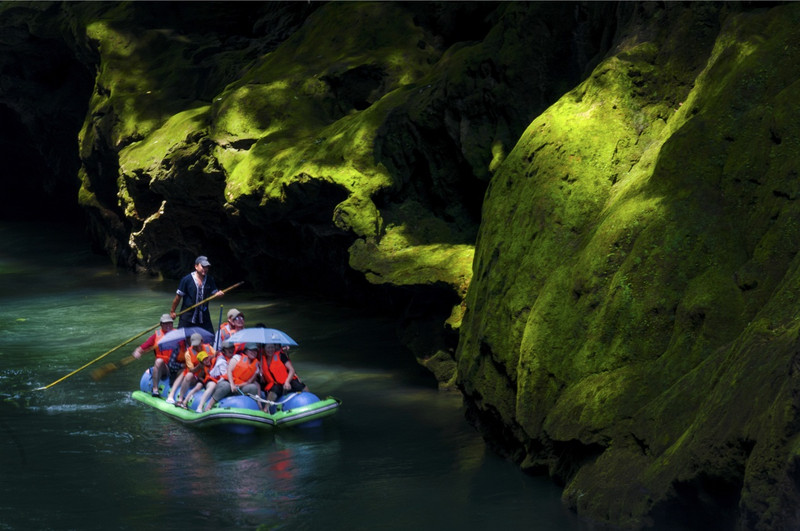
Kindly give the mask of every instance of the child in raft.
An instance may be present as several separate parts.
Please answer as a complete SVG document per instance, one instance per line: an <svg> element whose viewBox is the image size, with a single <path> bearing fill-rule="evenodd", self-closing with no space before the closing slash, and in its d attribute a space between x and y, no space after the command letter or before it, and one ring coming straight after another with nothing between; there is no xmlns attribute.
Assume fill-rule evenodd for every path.
<svg viewBox="0 0 800 531"><path fill-rule="evenodd" d="M205 389L199 401L196 405L195 411L199 413L203 412L205 404L214 391L218 382L226 377L228 364L234 353L235 345L230 341L224 341L221 346L221 351L214 356L213 360L209 357L204 369L205 370L204 383Z"/></svg>
<svg viewBox="0 0 800 531"><path fill-rule="evenodd" d="M196 384L198 380L198 374L202 374L202 364L198 360L198 355L202 352L206 352L206 356L214 356L215 352L212 346L208 343L204 343L200 334L196 333L191 335L190 340L191 345L186 351L184 355L184 361L186 366L182 373L175 381L171 389L166 402L187 410L187 395L190 387ZM180 400L175 401L177 388L180 388Z"/></svg>
<svg viewBox="0 0 800 531"><path fill-rule="evenodd" d="M219 354L214 356L210 355L205 351L201 351L197 356L198 365L197 370L194 374L197 382L195 385L181 401L184 406L188 406L192 397L198 392L211 383L214 383L210 376L210 370L212 369L215 359L221 355ZM198 410L194 410L201 413L202 409Z"/></svg>

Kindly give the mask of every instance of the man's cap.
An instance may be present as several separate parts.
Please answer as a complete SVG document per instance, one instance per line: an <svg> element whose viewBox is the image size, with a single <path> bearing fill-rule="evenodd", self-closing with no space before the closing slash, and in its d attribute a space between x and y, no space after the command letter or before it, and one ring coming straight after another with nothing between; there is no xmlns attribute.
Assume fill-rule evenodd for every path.
<svg viewBox="0 0 800 531"><path fill-rule="evenodd" d="M258 350L259 347L257 343L247 343L245 346L245 350Z"/></svg>
<svg viewBox="0 0 800 531"><path fill-rule="evenodd" d="M197 356L198 361L201 362L205 360L208 356L208 353L205 351L201 351Z"/></svg>
<svg viewBox="0 0 800 531"><path fill-rule="evenodd" d="M202 342L202 338L201 334L197 333L193 333L190 337L191 346L198 346L203 343Z"/></svg>
<svg viewBox="0 0 800 531"><path fill-rule="evenodd" d="M209 267L211 265L209 262L207 257L202 255L196 258L195 265L200 265L205 267Z"/></svg>
<svg viewBox="0 0 800 531"><path fill-rule="evenodd" d="M231 348L235 348L235 344L231 341L230 340L226 340L222 342L221 347L222 349Z"/></svg>
<svg viewBox="0 0 800 531"><path fill-rule="evenodd" d="M170 323L174 322L174 321L170 314L164 313L160 318L160 323L165 323L170 322Z"/></svg>
<svg viewBox="0 0 800 531"><path fill-rule="evenodd" d="M237 309L233 308L228 311L227 316L228 320L234 319L238 316L240 316L244 317L244 314Z"/></svg>

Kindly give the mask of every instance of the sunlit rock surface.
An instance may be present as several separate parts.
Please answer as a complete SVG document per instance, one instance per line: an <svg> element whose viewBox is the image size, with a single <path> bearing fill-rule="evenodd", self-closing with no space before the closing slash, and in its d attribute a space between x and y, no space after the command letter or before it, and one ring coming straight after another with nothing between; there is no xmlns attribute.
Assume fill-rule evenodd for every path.
<svg viewBox="0 0 800 531"><path fill-rule="evenodd" d="M797 359L800 223L798 206L800 30L800 8L797 4L736 14L705 4L656 6L637 12L619 35L614 48L589 77L534 120L500 168L488 188L458 352L458 381L472 405L472 414L501 450L530 470L544 470L565 485L564 500L580 513L595 520L635 527L662 521L715 528L741 527L748 529L797 529L800 366Z"/></svg>

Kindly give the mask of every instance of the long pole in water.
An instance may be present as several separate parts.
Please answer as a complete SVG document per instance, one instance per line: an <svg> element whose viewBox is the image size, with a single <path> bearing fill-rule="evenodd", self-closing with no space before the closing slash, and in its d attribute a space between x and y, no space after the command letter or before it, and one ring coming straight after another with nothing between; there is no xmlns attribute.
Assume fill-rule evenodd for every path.
<svg viewBox="0 0 800 531"><path fill-rule="evenodd" d="M138 338L160 326L160 323L147 329L109 350L100 356L82 366L57 380L45 386L34 389L34 391L46 390L77 373L108 355ZM218 295L215 294L179 312L175 315L181 315L209 301ZM221 290L223 294L228 292L242 285L245 282L241 281L223 290Z"/></svg>

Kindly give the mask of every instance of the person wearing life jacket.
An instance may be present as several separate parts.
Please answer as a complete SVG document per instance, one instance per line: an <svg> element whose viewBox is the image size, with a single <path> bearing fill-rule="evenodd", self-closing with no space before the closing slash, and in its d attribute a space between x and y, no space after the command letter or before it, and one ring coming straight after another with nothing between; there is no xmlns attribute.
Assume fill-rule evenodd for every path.
<svg viewBox="0 0 800 531"><path fill-rule="evenodd" d="M210 356L206 359L212 362L206 364L205 372L206 376L204 380L205 390L200 400L195 409L198 414L205 409L204 405L214 391L218 382L226 377L228 364L234 353L234 345L232 341L227 340L221 343L221 351L216 354L212 361Z"/></svg>
<svg viewBox="0 0 800 531"><path fill-rule="evenodd" d="M308 388L299 378L288 355L289 346L273 345L266 345L265 350L265 354L262 358L260 367L264 384L264 389L267 394L267 400L273 402L288 392L299 392L308 391Z"/></svg>
<svg viewBox="0 0 800 531"><path fill-rule="evenodd" d="M215 384L214 380L210 376L210 372L217 355L210 355L208 351L203 350L197 354L196 358L198 363L197 367L199 370L195 373L196 383L194 387L182 398L180 407L186 408L194 395L210 383ZM201 407L199 406L194 410L198 413L202 411Z"/></svg>
<svg viewBox="0 0 800 531"><path fill-rule="evenodd" d="M182 373L175 381L170 391L166 401L179 407L185 409L187 408L186 401L188 392L190 387L195 385L198 381L197 374L202 371L202 365L198 360L198 355L204 351L209 355L216 354L213 348L210 344L204 343L202 337L199 333L195 333L190 336L190 347L185 350L184 357L185 368ZM175 401L178 387L180 390L180 400Z"/></svg>
<svg viewBox="0 0 800 531"><path fill-rule="evenodd" d="M152 396L160 396L159 389L159 383L163 375L172 372L170 367L175 361L184 348L184 342L180 341L174 348L165 348L158 345L158 343L163 337L167 333L173 330L174 320L169 314L163 314L160 319L160 329L153 334L143 343L134 350L132 354L134 358L139 359L145 351L154 350L155 358L154 365L150 370L152 381Z"/></svg>
<svg viewBox="0 0 800 531"><path fill-rule="evenodd" d="M230 338L235 333L245 328L245 314L234 308L228 311L227 316L227 321L220 326L220 344ZM237 352L238 352L243 350L244 344L243 342Z"/></svg>
<svg viewBox="0 0 800 531"><path fill-rule="evenodd" d="M218 381L215 389L204 410L208 411L217 402L229 394L259 394L259 386L256 379L259 372L258 345L254 343L247 343L244 348L244 353L233 355L228 363L227 372L225 378Z"/></svg>

